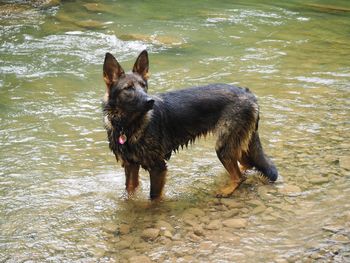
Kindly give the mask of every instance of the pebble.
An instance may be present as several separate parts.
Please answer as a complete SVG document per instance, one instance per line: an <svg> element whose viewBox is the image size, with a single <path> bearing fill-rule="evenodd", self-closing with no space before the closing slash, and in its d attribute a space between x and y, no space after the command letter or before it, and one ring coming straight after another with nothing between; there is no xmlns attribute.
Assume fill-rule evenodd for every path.
<svg viewBox="0 0 350 263"><path fill-rule="evenodd" d="M339 158L339 163L340 167L346 170L350 170L350 156L343 156Z"/></svg>
<svg viewBox="0 0 350 263"><path fill-rule="evenodd" d="M321 184L329 182L329 178L321 176L314 176L310 178L309 177L309 182L313 184Z"/></svg>
<svg viewBox="0 0 350 263"><path fill-rule="evenodd" d="M213 252L216 246L212 241L204 241L200 243L198 248L201 253L209 254Z"/></svg>
<svg viewBox="0 0 350 263"><path fill-rule="evenodd" d="M160 234L160 230L156 228L150 228L146 229L142 232L141 237L145 240L155 240L159 235Z"/></svg>
<svg viewBox="0 0 350 263"><path fill-rule="evenodd" d="M195 235L200 236L205 236L205 233L202 227L203 226L198 225L194 227L193 226L193 231Z"/></svg>
<svg viewBox="0 0 350 263"><path fill-rule="evenodd" d="M119 227L119 233L123 235L125 235L129 233L130 231L130 226L126 224L121 224Z"/></svg>
<svg viewBox="0 0 350 263"><path fill-rule="evenodd" d="M84 6L86 10L93 12L106 12L108 11L108 7L100 3L87 3L82 6Z"/></svg>
<svg viewBox="0 0 350 263"><path fill-rule="evenodd" d="M296 186L297 185L286 184L284 185L282 186L284 187L279 188L279 192L283 194L296 194L301 193L301 191L300 187Z"/></svg>
<svg viewBox="0 0 350 263"><path fill-rule="evenodd" d="M191 214L197 217L201 217L205 216L205 212L202 210L198 208L189 208L188 210L187 208L187 213Z"/></svg>
<svg viewBox="0 0 350 263"><path fill-rule="evenodd" d="M244 207L244 204L233 199L221 199L221 203L230 208L240 208Z"/></svg>
<svg viewBox="0 0 350 263"><path fill-rule="evenodd" d="M121 241L117 243L118 249L123 249L130 248L133 241L133 239L131 238L123 240L121 240Z"/></svg>
<svg viewBox="0 0 350 263"><path fill-rule="evenodd" d="M240 218L232 218L234 219L229 219L225 220L222 222L224 226L231 228L244 228L246 227L248 223L246 219Z"/></svg>
<svg viewBox="0 0 350 263"><path fill-rule="evenodd" d="M148 257L144 255L140 256L134 256L130 258L129 259L129 263L150 263L152 262L149 257Z"/></svg>
<svg viewBox="0 0 350 263"><path fill-rule="evenodd" d="M252 210L252 214L259 214L265 211L266 210L266 206L265 205L261 205L256 207Z"/></svg>
<svg viewBox="0 0 350 263"><path fill-rule="evenodd" d="M171 224L163 220L158 220L155 226L155 227L160 229L165 228L163 229L167 230L171 232L174 232L174 229Z"/></svg>
<svg viewBox="0 0 350 263"><path fill-rule="evenodd" d="M220 220L215 220L211 221L208 225L205 226L206 229L211 230L216 230L220 229L222 224Z"/></svg>
<svg viewBox="0 0 350 263"><path fill-rule="evenodd" d="M163 232L163 236L168 237L166 238L172 239L173 237L172 233L168 230L166 230Z"/></svg>
<svg viewBox="0 0 350 263"><path fill-rule="evenodd" d="M116 224L112 223L105 223L103 226L103 230L110 233L114 233L117 232L118 227L117 226Z"/></svg>
<svg viewBox="0 0 350 263"><path fill-rule="evenodd" d="M236 216L240 213L240 209L234 209L226 211L221 214L223 218L231 218Z"/></svg>

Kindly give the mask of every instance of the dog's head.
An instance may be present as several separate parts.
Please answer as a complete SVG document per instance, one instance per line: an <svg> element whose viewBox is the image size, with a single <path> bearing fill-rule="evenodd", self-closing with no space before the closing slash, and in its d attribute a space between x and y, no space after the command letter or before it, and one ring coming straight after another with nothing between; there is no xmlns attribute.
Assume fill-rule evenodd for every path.
<svg viewBox="0 0 350 263"><path fill-rule="evenodd" d="M134 65L131 73L125 73L123 69L113 55L109 53L106 53L103 67L103 77L106 84L106 93L104 97L104 103L115 113L122 114L127 116L136 115L141 115L146 113L152 109L155 101L151 97L147 95L147 91L148 87L147 84L149 65L148 54L146 50L144 50L139 55Z"/></svg>

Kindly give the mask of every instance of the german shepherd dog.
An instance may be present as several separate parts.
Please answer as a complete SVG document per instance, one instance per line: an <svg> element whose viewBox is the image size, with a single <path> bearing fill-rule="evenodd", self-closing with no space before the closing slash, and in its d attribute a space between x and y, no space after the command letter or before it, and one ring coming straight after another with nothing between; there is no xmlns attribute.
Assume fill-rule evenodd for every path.
<svg viewBox="0 0 350 263"><path fill-rule="evenodd" d="M218 193L217 197L229 197L244 180L238 162L244 170L254 167L264 176L272 182L277 179L278 173L274 164L264 153L258 134L259 110L256 97L247 89L224 84L214 84L169 92L153 96L147 94L148 86L147 82L149 67L148 54L146 50L138 56L131 73L125 73L123 69L112 54L106 52L103 68L103 76L106 86L106 91L103 102L104 120L109 142L109 146L124 168L125 172L127 193L131 196L139 184L139 172L140 166L150 173L150 199L155 200L161 198L167 171L166 161L170 159L172 152L195 141L196 138L211 132L217 136L216 151L218 157L230 176L230 183Z"/></svg>

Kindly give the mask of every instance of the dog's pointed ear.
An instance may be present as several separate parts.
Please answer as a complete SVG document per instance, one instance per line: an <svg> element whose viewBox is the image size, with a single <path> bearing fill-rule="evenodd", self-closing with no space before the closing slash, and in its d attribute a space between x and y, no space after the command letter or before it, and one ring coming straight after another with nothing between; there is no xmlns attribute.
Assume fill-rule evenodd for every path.
<svg viewBox="0 0 350 263"><path fill-rule="evenodd" d="M141 52L137 59L135 63L132 71L133 73L137 73L145 80L147 80L149 76L148 74L149 68L149 63L148 54L146 50L145 50Z"/></svg>
<svg viewBox="0 0 350 263"><path fill-rule="evenodd" d="M103 77L107 87L107 93L109 94L111 87L118 82L118 80L121 76L125 75L125 73L123 69L113 55L109 53L106 53L103 68Z"/></svg>

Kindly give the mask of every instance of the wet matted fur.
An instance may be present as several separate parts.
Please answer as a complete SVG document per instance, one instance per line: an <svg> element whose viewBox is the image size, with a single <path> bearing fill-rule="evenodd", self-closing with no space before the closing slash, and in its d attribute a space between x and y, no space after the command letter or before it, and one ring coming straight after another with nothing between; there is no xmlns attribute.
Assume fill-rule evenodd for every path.
<svg viewBox="0 0 350 263"><path fill-rule="evenodd" d="M103 69L103 75L106 85L106 91L103 102L104 119L109 141L109 146L124 168L126 179L126 189L128 194L132 194L139 184L139 171L140 167L149 171L151 184L150 191L150 199L157 199L161 198L167 171L166 161L170 159L172 152L178 150L179 147L186 146L200 136L210 132L217 136L216 151L218 157L230 176L230 183L217 194L221 197L230 196L244 179L238 165L238 161L244 169L255 168L271 181L275 181L279 175L273 163L264 153L258 134L259 110L256 98L248 89L225 84L214 84L163 93L153 96L147 94L148 86L147 81L148 77L149 63L147 51L143 51L137 58L131 73L126 73L111 53L106 53Z"/></svg>

